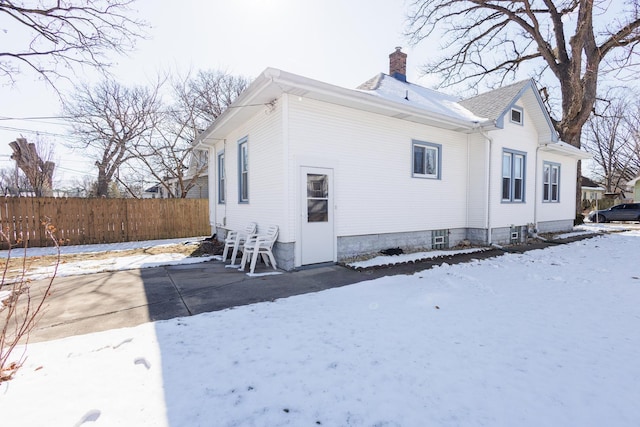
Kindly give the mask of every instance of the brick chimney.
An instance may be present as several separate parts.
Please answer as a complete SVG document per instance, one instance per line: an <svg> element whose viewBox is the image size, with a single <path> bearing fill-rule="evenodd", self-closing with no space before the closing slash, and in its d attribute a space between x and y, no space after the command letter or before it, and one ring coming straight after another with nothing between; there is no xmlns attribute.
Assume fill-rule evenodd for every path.
<svg viewBox="0 0 640 427"><path fill-rule="evenodd" d="M402 47L396 47L394 52L389 55L390 65L389 71L389 75L401 81L406 82L406 62L407 54L401 52Z"/></svg>

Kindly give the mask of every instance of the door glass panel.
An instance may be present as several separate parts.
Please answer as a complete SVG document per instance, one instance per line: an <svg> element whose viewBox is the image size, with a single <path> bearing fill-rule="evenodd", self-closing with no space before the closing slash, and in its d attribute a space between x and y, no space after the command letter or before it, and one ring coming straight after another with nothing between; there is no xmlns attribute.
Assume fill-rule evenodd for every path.
<svg viewBox="0 0 640 427"><path fill-rule="evenodd" d="M307 174L307 222L328 222L328 196L328 176L319 174Z"/></svg>

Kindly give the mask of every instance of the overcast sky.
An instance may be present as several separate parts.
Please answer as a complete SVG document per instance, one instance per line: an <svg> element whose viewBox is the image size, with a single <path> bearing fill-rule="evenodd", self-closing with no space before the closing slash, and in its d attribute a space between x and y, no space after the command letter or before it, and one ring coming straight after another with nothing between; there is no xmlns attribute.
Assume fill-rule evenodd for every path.
<svg viewBox="0 0 640 427"><path fill-rule="evenodd" d="M352 89L379 72L388 72L388 55L401 45L408 56L408 80L420 82L419 66L424 63L431 47L424 44L413 50L403 35L407 6L404 0L246 0L220 1L182 0L176 3L153 0L138 0L135 5L143 19L151 25L148 39L139 42L137 50L128 57L112 57L119 64L112 70L115 77L125 84L145 84L161 70L220 69L254 78L267 67L273 67ZM0 120L0 168L13 166L8 143L23 134L28 140L35 140L37 130L44 139L55 142L58 167L55 176L56 182L67 181L77 174L95 175L91 161L84 156L75 155L62 147L65 131L55 119L41 120ZM31 74L22 73L13 87L0 86L0 117L26 117L59 116L60 106L54 91ZM95 81L99 78L89 71L73 77L74 81ZM65 92L73 89L73 84L61 81L60 88ZM11 43L11 35L5 33L3 42Z"/></svg>

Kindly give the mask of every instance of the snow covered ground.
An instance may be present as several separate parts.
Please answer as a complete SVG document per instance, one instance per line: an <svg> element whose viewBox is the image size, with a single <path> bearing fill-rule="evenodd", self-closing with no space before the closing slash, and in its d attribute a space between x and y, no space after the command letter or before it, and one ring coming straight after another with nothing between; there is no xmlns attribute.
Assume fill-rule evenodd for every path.
<svg viewBox="0 0 640 427"><path fill-rule="evenodd" d="M205 237L180 238L157 240L136 241L130 242L104 244L82 245L60 246L60 253L64 255L84 253L97 253L111 251L121 251L179 244L195 243L201 241ZM54 247L34 247L25 249L21 248L13 249L11 253L12 258L25 256L29 257L51 255L56 255L58 250ZM6 250L0 250L0 258L6 258L9 252Z"/></svg>
<svg viewBox="0 0 640 427"><path fill-rule="evenodd" d="M27 361L14 380L0 385L0 424L14 426L415 426L640 426L640 319L638 308L640 304L640 231L635 230L477 262L435 268L407 276L392 276L331 290L185 318L30 345Z"/></svg>
<svg viewBox="0 0 640 427"><path fill-rule="evenodd" d="M190 257L186 254L169 252L157 254L148 254L117 256L117 252L138 249L195 243L201 241L204 237L195 237L188 239L183 238L106 244L64 246L60 247L60 255L87 254L109 252L116 252L113 257L106 259L90 259L78 261L60 263L57 267L56 277L89 274L103 272L156 267L169 265L198 263L216 259L216 256ZM37 257L57 254L57 249L53 247L37 248L17 249L11 250L11 257ZM37 280L51 277L54 270L53 266L30 268L25 276L32 280ZM7 258L9 251L0 251L0 258Z"/></svg>

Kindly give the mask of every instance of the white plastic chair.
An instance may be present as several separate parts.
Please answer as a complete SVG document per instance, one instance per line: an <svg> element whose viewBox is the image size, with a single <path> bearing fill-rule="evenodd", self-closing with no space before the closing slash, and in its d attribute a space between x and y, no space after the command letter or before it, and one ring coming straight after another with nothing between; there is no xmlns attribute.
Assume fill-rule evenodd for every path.
<svg viewBox="0 0 640 427"><path fill-rule="evenodd" d="M234 265L237 257L238 248L242 246L245 242L248 236L255 234L257 228L257 224L255 222L251 222L246 226L244 230L230 230L227 234L225 240L225 244L222 257L222 261L225 262L230 248L233 248L230 265Z"/></svg>
<svg viewBox="0 0 640 427"><path fill-rule="evenodd" d="M251 256L250 273L254 273L255 268L259 254L261 255L264 262L268 267L270 261L275 271L277 267L272 251L273 246L276 242L279 230L277 225L272 225L268 227L266 234L261 235L257 234L250 235L246 240L243 247L243 256L239 270L243 271L248 260Z"/></svg>

